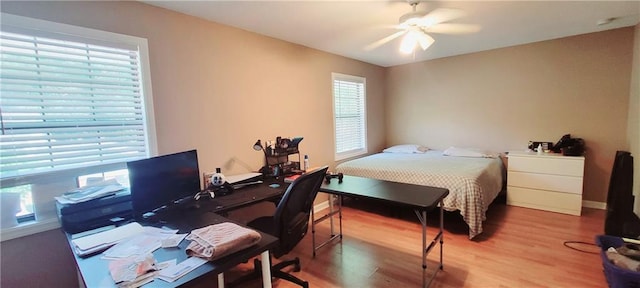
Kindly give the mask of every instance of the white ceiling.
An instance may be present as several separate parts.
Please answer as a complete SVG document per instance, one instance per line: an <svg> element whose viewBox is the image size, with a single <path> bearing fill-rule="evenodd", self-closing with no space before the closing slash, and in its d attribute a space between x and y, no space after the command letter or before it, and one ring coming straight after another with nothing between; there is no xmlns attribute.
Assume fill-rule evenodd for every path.
<svg viewBox="0 0 640 288"><path fill-rule="evenodd" d="M450 23L479 24L482 30L472 34L456 35L430 34L436 41L427 51L420 50L411 56L399 52L400 37L372 51L366 51L363 47L398 31L392 26L397 24L400 16L412 10L407 1L329 1L325 0L305 1L264 1L142 1L152 5L176 11L294 43L385 67L498 48L635 25L639 22L640 1L423 1L418 6L419 11L430 11L436 8L455 8L464 10L467 15ZM617 18L609 24L598 26L597 21L608 18Z"/></svg>

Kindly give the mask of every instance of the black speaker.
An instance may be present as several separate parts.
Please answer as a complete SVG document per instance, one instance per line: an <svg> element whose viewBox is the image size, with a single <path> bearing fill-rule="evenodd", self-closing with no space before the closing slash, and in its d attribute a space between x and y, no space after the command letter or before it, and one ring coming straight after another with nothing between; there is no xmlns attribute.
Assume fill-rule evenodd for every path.
<svg viewBox="0 0 640 288"><path fill-rule="evenodd" d="M634 201L634 197L632 193L633 181L633 158L629 152L623 151L617 151L612 170L607 198L607 207L605 223L605 234L622 237L637 238L640 236L640 220L637 215L633 212Z"/></svg>

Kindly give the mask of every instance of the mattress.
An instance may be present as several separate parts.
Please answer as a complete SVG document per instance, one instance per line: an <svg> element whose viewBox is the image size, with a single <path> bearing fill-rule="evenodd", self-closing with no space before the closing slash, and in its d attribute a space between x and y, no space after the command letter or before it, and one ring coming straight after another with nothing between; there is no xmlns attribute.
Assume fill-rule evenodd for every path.
<svg viewBox="0 0 640 288"><path fill-rule="evenodd" d="M424 153L380 153L348 161L340 164L336 167L336 171L344 174L390 181L445 188L449 190L449 194L444 200L444 208L448 211L454 211L458 210L469 227L469 238L472 238L483 232L482 223L486 218L486 210L502 189L504 174L504 166L500 158L486 158L443 156L442 151L431 150Z"/></svg>

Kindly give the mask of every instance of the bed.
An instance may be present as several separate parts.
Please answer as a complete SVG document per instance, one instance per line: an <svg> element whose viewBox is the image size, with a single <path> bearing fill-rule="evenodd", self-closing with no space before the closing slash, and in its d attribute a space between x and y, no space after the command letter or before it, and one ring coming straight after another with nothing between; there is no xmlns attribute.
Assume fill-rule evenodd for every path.
<svg viewBox="0 0 640 288"><path fill-rule="evenodd" d="M348 161L337 165L336 171L344 174L390 181L446 188L451 192L444 200L444 208L448 211L458 210L469 227L469 238L471 239L483 232L482 223L486 218L485 214L489 206L502 189L504 176L504 165L499 157L489 157L484 154L477 154L481 156L445 156L443 151L432 150L415 153L380 153Z"/></svg>

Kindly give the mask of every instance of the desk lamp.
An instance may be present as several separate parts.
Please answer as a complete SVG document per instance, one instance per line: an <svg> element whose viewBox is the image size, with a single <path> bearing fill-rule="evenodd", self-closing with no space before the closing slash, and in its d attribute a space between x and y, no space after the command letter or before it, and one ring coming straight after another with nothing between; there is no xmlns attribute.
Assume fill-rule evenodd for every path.
<svg viewBox="0 0 640 288"><path fill-rule="evenodd" d="M260 141L259 138L253 146L253 149L257 151L264 150L264 149L261 143L261 139Z"/></svg>
<svg viewBox="0 0 640 288"><path fill-rule="evenodd" d="M267 175L268 169L269 171L268 164L267 153L263 146L261 142L262 141L258 139L253 146L253 149L257 151L258 151L262 150L264 154L265 158L265 166L262 167L259 172L260 172L264 175Z"/></svg>

